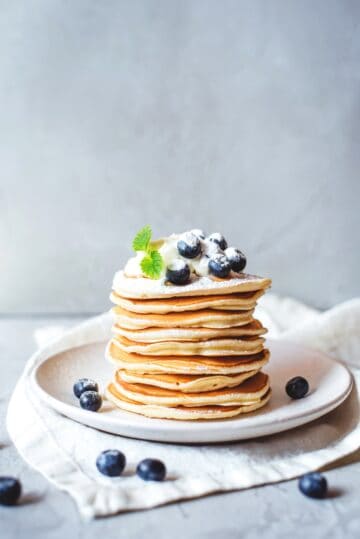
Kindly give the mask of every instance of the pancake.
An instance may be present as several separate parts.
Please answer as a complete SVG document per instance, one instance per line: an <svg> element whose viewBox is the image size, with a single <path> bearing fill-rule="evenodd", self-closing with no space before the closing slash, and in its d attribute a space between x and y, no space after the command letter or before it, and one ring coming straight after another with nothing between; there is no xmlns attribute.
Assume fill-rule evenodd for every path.
<svg viewBox="0 0 360 539"><path fill-rule="evenodd" d="M180 406L176 407L168 407L157 405L145 405L129 399L118 393L114 384L109 384L105 392L106 398L118 407L124 410L146 416L152 418L158 418L180 420L209 420L229 418L242 414L252 412L264 406L269 401L271 394L271 390L255 403L248 405L226 406L211 406L189 407Z"/></svg>
<svg viewBox="0 0 360 539"><path fill-rule="evenodd" d="M173 341L200 341L230 337L256 336L266 333L266 330L258 320L254 320L249 324L232 328L215 329L209 328L150 328L142 330L130 330L124 329L117 324L114 325L112 329L114 334L122 336L131 341L143 343L157 343Z"/></svg>
<svg viewBox="0 0 360 539"><path fill-rule="evenodd" d="M181 286L168 283L163 281L163 279L153 279L142 277L127 277L121 269L115 274L113 282L113 290L119 295L126 298L139 299L167 298L189 296L204 296L216 294L229 294L264 290L270 286L272 280L248 274L231 272L229 277L222 279L211 276L205 277L192 277L190 283Z"/></svg>
<svg viewBox="0 0 360 539"><path fill-rule="evenodd" d="M180 391L186 393L195 393L218 390L227 387L235 387L256 374L258 371L254 370L242 373L229 375L202 375L166 374L139 374L121 369L117 371L117 375L121 381L132 384L144 384L161 388Z"/></svg>
<svg viewBox="0 0 360 539"><path fill-rule="evenodd" d="M206 309L190 312L159 314L141 314L128 311L116 305L112 310L116 322L121 328L133 330L151 328L171 328L184 327L227 328L241 326L252 321L253 310L244 311L230 311Z"/></svg>
<svg viewBox="0 0 360 539"><path fill-rule="evenodd" d="M113 303L128 311L144 314L156 314L179 313L206 309L227 310L233 310L237 311L244 310L251 310L255 308L257 300L265 293L263 289L252 292L238 293L222 295L201 296L191 297L182 297L159 299L136 299L126 298L119 295L114 291L111 292L110 298Z"/></svg>
<svg viewBox="0 0 360 539"><path fill-rule="evenodd" d="M142 384L133 384L125 382L120 378L119 373L116 373L114 383L117 392L129 399L144 404L155 404L165 406L196 406L213 405L232 406L242 404L252 404L257 402L264 395L269 391L269 380L267 375L259 371L257 374L235 387L197 393L187 393L177 390L173 390Z"/></svg>
<svg viewBox="0 0 360 539"><path fill-rule="evenodd" d="M145 355L164 356L172 355L185 356L201 355L208 356L217 356L221 355L230 356L246 355L259 352L263 349L264 338L260 337L224 338L193 342L185 341L171 341L148 343L142 343L133 341L117 334L113 341L122 351Z"/></svg>
<svg viewBox="0 0 360 539"><path fill-rule="evenodd" d="M270 355L269 351L265 349L258 353L245 356L236 356L210 357L194 355L185 357L177 356L164 356L160 357L141 355L133 353L128 353L120 349L113 340L107 345L106 356L118 369L123 369L129 372L138 374L145 373L149 374L164 373L171 373L197 375L209 375L211 374L222 375L242 373L254 370L259 370L268 362Z"/></svg>

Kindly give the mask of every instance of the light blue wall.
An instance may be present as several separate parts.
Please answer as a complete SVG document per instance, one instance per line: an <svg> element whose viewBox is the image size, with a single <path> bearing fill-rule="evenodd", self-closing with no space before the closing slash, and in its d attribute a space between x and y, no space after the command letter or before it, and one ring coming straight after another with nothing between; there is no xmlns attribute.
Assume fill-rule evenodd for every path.
<svg viewBox="0 0 360 539"><path fill-rule="evenodd" d="M276 292L290 294L324 308L359 293L360 253L359 237L360 85L360 1L163 1L15 0L1 5L0 36L0 312L90 312L106 308L112 274L129 257L131 237L143 224L150 223L158 236L192 227L203 227L210 232L219 230L248 254L248 270L272 276Z"/></svg>

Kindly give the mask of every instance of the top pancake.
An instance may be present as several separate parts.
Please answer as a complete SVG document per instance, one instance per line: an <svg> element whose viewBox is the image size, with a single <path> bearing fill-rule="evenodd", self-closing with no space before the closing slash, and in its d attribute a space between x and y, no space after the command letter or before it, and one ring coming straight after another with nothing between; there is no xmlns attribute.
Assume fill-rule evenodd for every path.
<svg viewBox="0 0 360 539"><path fill-rule="evenodd" d="M270 286L272 280L248 274L231 272L228 278L220 279L212 276L206 277L192 277L190 283L181 286L167 283L160 279L155 280L143 277L127 277L122 270L115 274L113 282L113 289L119 296L136 299L181 297L190 296L202 296L256 291L260 290L264 290Z"/></svg>
<svg viewBox="0 0 360 539"><path fill-rule="evenodd" d="M157 314L178 313L209 309L224 310L232 311L251 310L255 308L257 300L264 294L264 290L256 290L258 291L238 293L204 296L195 296L155 299L134 299L122 297L113 290L110 296L111 301L116 305L127 311L142 314Z"/></svg>

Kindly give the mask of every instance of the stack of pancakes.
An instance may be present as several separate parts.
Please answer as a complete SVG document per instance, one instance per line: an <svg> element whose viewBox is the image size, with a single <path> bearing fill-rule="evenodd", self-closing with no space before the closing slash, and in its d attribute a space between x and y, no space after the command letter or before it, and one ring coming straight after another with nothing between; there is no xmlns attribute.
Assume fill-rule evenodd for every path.
<svg viewBox="0 0 360 539"><path fill-rule="evenodd" d="M267 330L253 316L257 300L271 284L270 280L242 273L231 273L230 277L225 279L202 277L184 286L173 285L145 278L127 277L122 271L115 275L111 300L116 305L113 309L114 317L113 336L107 348L107 356L116 367L114 377L106 391L107 398L120 408L150 417L186 420L226 418L253 411L265 405L270 397L269 377L260 370L269 361L269 351L264 348L264 334Z"/></svg>

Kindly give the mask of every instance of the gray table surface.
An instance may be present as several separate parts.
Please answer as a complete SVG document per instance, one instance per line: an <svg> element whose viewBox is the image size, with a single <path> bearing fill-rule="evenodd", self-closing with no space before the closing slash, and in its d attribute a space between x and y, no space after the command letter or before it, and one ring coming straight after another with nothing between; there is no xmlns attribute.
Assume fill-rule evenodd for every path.
<svg viewBox="0 0 360 539"><path fill-rule="evenodd" d="M20 506L12 508L0 507L0 537L8 539L29 538L33 539L94 538L119 539L148 538L165 539L170 538L239 538L248 539L260 537L298 538L351 538L360 537L360 513L358 507L360 475L360 452L341 462L341 466L325 472L332 490L329 499L318 501L305 498L298 490L296 481L261 487L244 491L215 495L145 511L125 514L83 523L71 498L51 485L38 473L28 467L18 455L7 434L4 419L9 398L26 360L35 348L33 333L35 329L51 324L70 326L79 322L81 318L62 318L28 317L24 318L0 318L0 475L10 474L20 477L23 484L24 494Z"/></svg>

